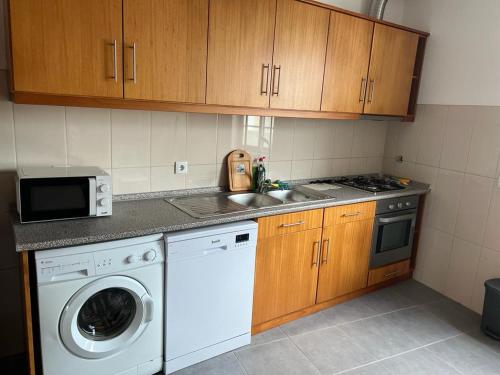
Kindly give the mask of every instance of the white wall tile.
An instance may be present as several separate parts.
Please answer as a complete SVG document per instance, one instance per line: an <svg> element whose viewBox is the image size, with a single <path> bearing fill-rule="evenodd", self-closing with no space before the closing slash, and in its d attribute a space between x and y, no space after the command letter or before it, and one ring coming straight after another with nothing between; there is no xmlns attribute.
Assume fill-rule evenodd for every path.
<svg viewBox="0 0 500 375"><path fill-rule="evenodd" d="M319 159L313 161L312 172L312 178L315 178L328 177L332 176L332 170L333 168L332 159Z"/></svg>
<svg viewBox="0 0 500 375"><path fill-rule="evenodd" d="M351 158L350 161L350 174L362 174L369 173L369 172L367 164L367 158L358 157L356 158Z"/></svg>
<svg viewBox="0 0 500 375"><path fill-rule="evenodd" d="M482 313L485 290L484 283L487 280L500 277L500 252L499 252L483 247L479 264L477 270L477 275L475 281L471 307L478 313Z"/></svg>
<svg viewBox="0 0 500 375"><path fill-rule="evenodd" d="M354 131L352 149L352 157L366 157L375 156L382 157L384 154L384 149L386 137L387 126L384 122L366 121L357 121L354 127Z"/></svg>
<svg viewBox="0 0 500 375"><path fill-rule="evenodd" d="M151 112L141 111L119 110L112 110L111 114L112 130L112 168L137 167L150 167L150 162Z"/></svg>
<svg viewBox="0 0 500 375"><path fill-rule="evenodd" d="M333 159L331 162L331 175L334 176L340 176L347 175L351 174L350 169L350 159L348 158L342 158L340 159Z"/></svg>
<svg viewBox="0 0 500 375"><path fill-rule="evenodd" d="M173 190L184 189L186 185L186 174L175 174L173 165L169 166L157 167L151 167L151 191L160 191Z"/></svg>
<svg viewBox="0 0 500 375"><path fill-rule="evenodd" d="M446 233L430 228L425 228L429 237L425 244L427 246L424 257L424 263L422 267L422 276L421 280L423 283L440 292L444 292L446 284L448 270L449 266L453 240L452 236Z"/></svg>
<svg viewBox="0 0 500 375"><path fill-rule="evenodd" d="M0 170L11 169L16 169L15 141L14 140L14 130L13 107L11 102L4 101L0 101Z"/></svg>
<svg viewBox="0 0 500 375"><path fill-rule="evenodd" d="M329 159L333 158L334 153L334 149L333 147L334 143L335 127L332 125L333 121L322 120L316 120L315 132L314 155L314 159Z"/></svg>
<svg viewBox="0 0 500 375"><path fill-rule="evenodd" d="M150 191L150 167L142 167L140 168L116 168L112 170L113 188L113 194L125 194L146 192Z"/></svg>
<svg viewBox="0 0 500 375"><path fill-rule="evenodd" d="M67 107L66 110L66 116L68 160L68 165L83 166L97 166L103 168L111 168L111 111L107 109Z"/></svg>
<svg viewBox="0 0 500 375"><path fill-rule="evenodd" d="M493 187L495 181L489 178L471 175L465 175L463 187L461 195L457 220L455 228L455 235L461 238L482 245L485 228Z"/></svg>
<svg viewBox="0 0 500 375"><path fill-rule="evenodd" d="M334 134L333 145L332 158L347 158L351 157L352 153L352 146L354 135L355 122L351 121L334 121Z"/></svg>
<svg viewBox="0 0 500 375"><path fill-rule="evenodd" d="M500 251L500 188L495 187L493 190L488 216L486 223L485 233L484 238L484 246L494 250Z"/></svg>
<svg viewBox="0 0 500 375"><path fill-rule="evenodd" d="M448 112L446 123L446 127L440 163L441 168L449 169L463 172L466 170L472 136L472 132L474 125L477 120L479 112L478 107L462 106L450 106Z"/></svg>
<svg viewBox="0 0 500 375"><path fill-rule="evenodd" d="M393 152L390 156L394 157L399 156L403 156L403 160L409 162L415 162L417 158L419 139L422 128L423 115L420 114L420 108L417 111L417 116L414 123L401 123L391 124L391 127L396 129L391 131L395 133L393 140L396 145L392 146Z"/></svg>
<svg viewBox="0 0 500 375"><path fill-rule="evenodd" d="M447 115L448 107L446 106L427 105L429 106L421 106L420 110L421 122L418 123L421 128L419 132L417 157L416 161L421 164L435 166L439 166L444 138L445 126Z"/></svg>
<svg viewBox="0 0 500 375"><path fill-rule="evenodd" d="M315 127L316 121L309 119L296 119L294 127L293 148L293 160L312 160L314 157L315 135Z"/></svg>
<svg viewBox="0 0 500 375"><path fill-rule="evenodd" d="M207 114L199 114L189 113L187 116L187 161L191 164L211 164L215 165L217 157L217 115Z"/></svg>
<svg viewBox="0 0 500 375"><path fill-rule="evenodd" d="M216 164L212 164L210 165L193 165L189 166L188 174L186 176L186 188L192 188L211 187L216 186L217 170Z"/></svg>
<svg viewBox="0 0 500 375"><path fill-rule="evenodd" d="M467 172L484 176L492 177L496 177L497 166L500 153L500 107L485 107L481 109L479 120L475 125L473 131L469 159L467 167Z"/></svg>
<svg viewBox="0 0 500 375"><path fill-rule="evenodd" d="M229 186L229 182L228 169L227 164L217 164L216 167L217 168L216 185L222 187L227 187Z"/></svg>
<svg viewBox="0 0 500 375"><path fill-rule="evenodd" d="M273 126L272 140L270 157L270 161L283 161L292 160L293 152L294 127L295 123L295 119L285 118L275 118Z"/></svg>
<svg viewBox="0 0 500 375"><path fill-rule="evenodd" d="M290 161L270 161L268 165L268 178L272 180L290 180L291 176L292 162Z"/></svg>
<svg viewBox="0 0 500 375"><path fill-rule="evenodd" d="M52 106L24 105L14 105L15 137L17 158L18 166L35 166L39 165L48 166L55 165L62 166L66 165L65 118L65 108Z"/></svg>
<svg viewBox="0 0 500 375"><path fill-rule="evenodd" d="M174 112L152 112L151 124L151 166L165 166L172 165L177 161L186 161L186 144L187 122L187 114Z"/></svg>
<svg viewBox="0 0 500 375"><path fill-rule="evenodd" d="M439 171L437 167L428 166L420 164L415 164L414 173L414 174L413 178L417 181L428 184L433 188L437 180L438 171Z"/></svg>
<svg viewBox="0 0 500 375"><path fill-rule="evenodd" d="M472 302L472 297L478 264L481 253L481 247L470 242L455 238L453 242L453 246L450 258L450 263L447 276L445 291L446 295L466 306L470 306Z"/></svg>
<svg viewBox="0 0 500 375"><path fill-rule="evenodd" d="M313 161L311 160L294 160L292 161L291 170L291 178L292 180L299 179L304 179L311 178L312 176L312 169Z"/></svg>
<svg viewBox="0 0 500 375"><path fill-rule="evenodd" d="M254 158L260 154L260 150L258 145L252 145L248 144L245 134L246 130L245 120L245 116L227 115L218 115L217 136L217 163L221 164L227 162L227 155L232 151L238 149L245 150Z"/></svg>

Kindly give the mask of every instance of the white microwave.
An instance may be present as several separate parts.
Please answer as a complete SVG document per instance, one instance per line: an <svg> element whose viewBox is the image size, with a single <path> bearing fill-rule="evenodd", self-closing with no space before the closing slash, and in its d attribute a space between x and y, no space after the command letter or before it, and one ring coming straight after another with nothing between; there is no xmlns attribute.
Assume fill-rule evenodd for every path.
<svg viewBox="0 0 500 375"><path fill-rule="evenodd" d="M96 167L27 167L18 169L16 182L17 202L17 209L22 223L72 219L102 216L108 216L112 214L112 185L111 176L101 169Z"/></svg>

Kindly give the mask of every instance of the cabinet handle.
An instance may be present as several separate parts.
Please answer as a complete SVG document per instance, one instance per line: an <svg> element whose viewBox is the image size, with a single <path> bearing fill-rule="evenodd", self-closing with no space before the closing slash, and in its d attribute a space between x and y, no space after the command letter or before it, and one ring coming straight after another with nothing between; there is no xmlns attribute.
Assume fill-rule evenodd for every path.
<svg viewBox="0 0 500 375"><path fill-rule="evenodd" d="M315 267L313 266L319 267L320 258L321 250L321 245L320 241L315 241L313 244L313 250L312 265L310 266Z"/></svg>
<svg viewBox="0 0 500 375"><path fill-rule="evenodd" d="M260 95L261 95L265 94L267 97L268 93L268 87L269 77L270 65L268 64L262 64L261 78L261 82ZM264 70L266 70L265 87L265 89L263 89L264 85Z"/></svg>
<svg viewBox="0 0 500 375"><path fill-rule="evenodd" d="M132 74L132 78L129 79L131 82L132 80L135 85L137 82L137 74L136 55L136 43L134 42L133 44L128 47L128 48L132 50L132 70L133 70Z"/></svg>
<svg viewBox="0 0 500 375"><path fill-rule="evenodd" d="M300 222L290 223L286 223L280 224L280 227L285 228L297 226L303 225L306 223L303 221L298 221Z"/></svg>
<svg viewBox="0 0 500 375"><path fill-rule="evenodd" d="M361 212L357 211L359 212L349 213L347 213L340 216L345 217L352 217L357 216L363 213Z"/></svg>
<svg viewBox="0 0 500 375"><path fill-rule="evenodd" d="M384 275L385 278L390 278L388 277L397 276L395 275L399 274L400 271L395 271L385 274Z"/></svg>
<svg viewBox="0 0 500 375"><path fill-rule="evenodd" d="M278 66L274 65L273 66L272 82L272 86L271 95L274 96L274 95L279 96L280 84L281 69L281 65ZM275 84L276 78L276 71L278 71L277 87L276 91L274 90L276 86Z"/></svg>
<svg viewBox="0 0 500 375"><path fill-rule="evenodd" d="M364 102L365 100L367 84L367 79L363 77L361 81L361 85L360 92L359 102Z"/></svg>
<svg viewBox="0 0 500 375"><path fill-rule="evenodd" d="M109 78L111 78L116 82L118 81L117 68L117 40L115 39L110 45L112 46L113 50L113 75Z"/></svg>
<svg viewBox="0 0 500 375"><path fill-rule="evenodd" d="M323 241L323 250L327 249L326 250L326 258L324 255L322 258L321 264L327 264L328 262L330 250L330 241L331 240L327 239Z"/></svg>
<svg viewBox="0 0 500 375"><path fill-rule="evenodd" d="M376 82L372 79L370 79L370 84L368 96L368 103L372 103L374 95L375 83Z"/></svg>

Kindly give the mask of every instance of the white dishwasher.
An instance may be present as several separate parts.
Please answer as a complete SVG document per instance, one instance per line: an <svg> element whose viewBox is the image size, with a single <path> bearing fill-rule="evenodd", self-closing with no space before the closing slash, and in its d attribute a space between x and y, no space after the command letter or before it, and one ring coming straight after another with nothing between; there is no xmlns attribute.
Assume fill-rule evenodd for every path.
<svg viewBox="0 0 500 375"><path fill-rule="evenodd" d="M165 373L170 373L250 343L257 229L257 223L249 221L226 224L201 229L189 230L165 235L167 258L166 268L165 351Z"/></svg>

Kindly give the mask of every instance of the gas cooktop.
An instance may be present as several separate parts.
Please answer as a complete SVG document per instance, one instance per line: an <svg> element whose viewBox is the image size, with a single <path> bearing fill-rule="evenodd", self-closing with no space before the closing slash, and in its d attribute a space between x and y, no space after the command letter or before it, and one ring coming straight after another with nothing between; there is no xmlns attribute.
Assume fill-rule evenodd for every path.
<svg viewBox="0 0 500 375"><path fill-rule="evenodd" d="M358 176L356 177L339 177L332 180L326 181L320 181L326 183L334 183L374 193L389 191L400 190L406 188L397 182L388 178L383 177L363 176Z"/></svg>

